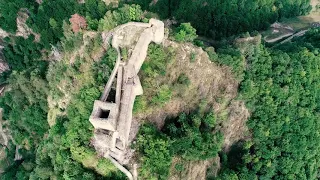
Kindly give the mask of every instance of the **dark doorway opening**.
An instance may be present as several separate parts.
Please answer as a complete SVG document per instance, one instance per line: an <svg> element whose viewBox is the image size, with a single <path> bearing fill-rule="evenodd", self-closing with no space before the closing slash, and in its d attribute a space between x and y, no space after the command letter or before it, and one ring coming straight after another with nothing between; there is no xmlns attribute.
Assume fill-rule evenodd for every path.
<svg viewBox="0 0 320 180"><path fill-rule="evenodd" d="M109 94L107 98L107 102L110 102L115 103L116 97L116 89L112 87L110 90Z"/></svg>
<svg viewBox="0 0 320 180"><path fill-rule="evenodd" d="M110 111L111 110L102 110L101 108L100 112L99 117L105 119L109 117Z"/></svg>

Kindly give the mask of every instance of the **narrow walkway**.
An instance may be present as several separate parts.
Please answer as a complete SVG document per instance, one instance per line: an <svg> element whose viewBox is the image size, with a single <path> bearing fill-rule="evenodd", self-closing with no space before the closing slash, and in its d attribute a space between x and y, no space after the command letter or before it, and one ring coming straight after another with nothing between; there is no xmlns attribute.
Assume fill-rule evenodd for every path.
<svg viewBox="0 0 320 180"><path fill-rule="evenodd" d="M164 22L154 19L150 19L149 23L143 23L131 22L117 27L111 31L102 33L102 38L104 43L104 47L108 48L110 40L112 39L112 47L116 49L117 53L117 59L114 67L99 101L95 101L93 111L90 117L90 121L97 130L102 129L108 132L109 139L103 137L99 139L94 138L94 145L97 151L102 152L103 157L107 158L121 171L131 180L137 179L136 165L133 167L133 171L134 176L124 167L120 164L126 164L124 160L126 158L130 159L125 155L129 147L128 141L131 128L133 107L136 96L141 95L143 92L138 73L147 55L148 46L152 42L160 44L164 38ZM135 41L136 43L128 62L121 62L121 56L120 47L134 44ZM116 98L116 103L107 101L113 83L115 81L117 75L117 81ZM107 117L103 117L100 115L102 111L107 111L110 113ZM130 41L126 40L128 33L130 33L131 37L129 36ZM132 28L137 30L136 26L140 30L132 31ZM110 106L115 107L110 109L106 108ZM115 120L115 124L113 124L111 120ZM125 32L124 28L129 28Z"/></svg>

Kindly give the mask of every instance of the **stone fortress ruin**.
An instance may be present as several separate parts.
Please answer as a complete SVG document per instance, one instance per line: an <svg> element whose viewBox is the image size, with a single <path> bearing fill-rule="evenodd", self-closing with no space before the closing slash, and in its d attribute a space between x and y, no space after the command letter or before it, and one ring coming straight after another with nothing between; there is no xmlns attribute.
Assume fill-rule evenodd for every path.
<svg viewBox="0 0 320 180"><path fill-rule="evenodd" d="M111 40L112 47L116 49L118 56L114 68L106 85L103 93L100 99L95 101L92 113L89 120L95 129L93 144L98 153L104 157L110 159L112 163L128 176L129 179L137 179L129 171L121 165L127 163L126 155L130 148L129 138L132 121L132 113L135 97L143 94L143 90L138 75L137 75L147 55L148 46L152 42L159 44L164 40L164 22L154 19L150 19L149 23L130 22L120 26L110 31L101 34L106 48ZM126 63L121 57L120 48L124 47L132 49L131 55Z"/></svg>

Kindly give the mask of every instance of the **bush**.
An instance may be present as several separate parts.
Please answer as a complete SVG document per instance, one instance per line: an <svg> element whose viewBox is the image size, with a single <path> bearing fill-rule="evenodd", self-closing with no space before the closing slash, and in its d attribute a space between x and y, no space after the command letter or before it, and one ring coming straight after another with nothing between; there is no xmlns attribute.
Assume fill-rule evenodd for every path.
<svg viewBox="0 0 320 180"><path fill-rule="evenodd" d="M48 91L47 83L43 79L39 78L39 74L35 71L33 71L30 77L25 76L25 74L18 72L14 72L10 76L8 80L11 90L6 92L3 97L0 98L0 104L3 109L3 117L9 122L12 134L17 143L22 144L20 145L26 144L31 147L38 144L40 140L48 129L47 119L47 101L46 99Z"/></svg>
<svg viewBox="0 0 320 180"><path fill-rule="evenodd" d="M140 170L140 175L145 178L150 179L167 179L172 159L172 155L170 154L169 147L169 139L164 136L159 132L157 130L154 126L150 125L143 125L140 129L137 138L137 142L136 147L142 156L141 160L142 162Z"/></svg>
<svg viewBox="0 0 320 180"><path fill-rule="evenodd" d="M112 172L117 171L117 169L112 163L110 160L104 158L100 158L102 159L99 159L97 167L97 171L98 171L105 176L108 176L106 175L110 176Z"/></svg>
<svg viewBox="0 0 320 180"><path fill-rule="evenodd" d="M173 17L179 22L190 22L197 30L201 35L218 39L225 37L229 37L236 34L269 28L270 24L280 20L283 18L295 17L306 13L311 10L310 0L293 1L291 0L264 0L246 1L242 0L222 1L217 1L199 0L195 1L185 0L160 0L155 3L151 0L125 0L128 2L137 3L147 10L158 13L162 19L169 19Z"/></svg>
<svg viewBox="0 0 320 180"><path fill-rule="evenodd" d="M218 132L213 134L216 123L213 113L207 113L203 116L198 113L188 115L183 112L177 119L168 119L163 128L162 132L158 131L155 126L148 124L143 125L140 129L138 134L136 147L142 157L141 158L141 174L143 178L154 179L167 179L168 173L173 156L178 156L185 160L205 160L211 158L216 157L218 152L221 150L222 140L222 135ZM184 171L184 168L182 164L176 164L175 168L178 171Z"/></svg>
<svg viewBox="0 0 320 180"><path fill-rule="evenodd" d="M191 82L190 81L190 80L186 74L182 73L181 73L178 78L177 81L178 83L184 85L189 86Z"/></svg>
<svg viewBox="0 0 320 180"><path fill-rule="evenodd" d="M176 41L181 42L192 42L197 38L196 29L192 27L190 23L182 23L177 29L175 34L174 36Z"/></svg>
<svg viewBox="0 0 320 180"><path fill-rule="evenodd" d="M110 47L100 61L96 62L93 69L95 76L95 81L99 84L103 84L107 83L109 77L114 66L118 55L115 49Z"/></svg>
<svg viewBox="0 0 320 180"><path fill-rule="evenodd" d="M2 29L10 33L16 33L17 28L16 19L18 15L19 10L22 8L27 8L30 6L35 5L35 2L22 0L2 0L0 4L0 10L1 14L0 19L0 24Z"/></svg>
<svg viewBox="0 0 320 180"><path fill-rule="evenodd" d="M135 114L139 112L145 112L147 108L148 104L147 100L145 100L147 99L143 97L145 96L140 96L136 97L136 98L134 102L133 113Z"/></svg>
<svg viewBox="0 0 320 180"><path fill-rule="evenodd" d="M160 87L157 93L157 95L152 98L152 102L155 106L156 105L162 106L171 99L172 93L172 92L168 85L164 85Z"/></svg>
<svg viewBox="0 0 320 180"><path fill-rule="evenodd" d="M190 55L190 62L195 62L196 58L196 53L194 52L193 51Z"/></svg>
<svg viewBox="0 0 320 180"><path fill-rule="evenodd" d="M222 140L222 134L220 133L213 134L212 131L215 125L215 119L213 113L206 114L204 117L199 114L193 114L187 115L183 113L177 119L170 123L165 126L165 131L172 139L170 148L173 153L181 156L187 160L203 160L216 157L218 152L221 150Z"/></svg>
<svg viewBox="0 0 320 180"><path fill-rule="evenodd" d="M247 142L242 146L246 153L234 153L241 156L233 157L229 155L231 171L226 170L225 173L221 173L221 179L229 179L236 176L240 179L317 179L318 169L314 168L317 164L320 143L317 138L319 134L319 123L318 112L320 108L318 101L319 99L319 89L314 87L319 87L320 83L318 76L320 70L314 67L319 67L320 63L318 55L314 54L313 50L317 48L319 34L316 32L314 41L310 39L307 41L304 40L313 37L308 34L298 40L293 40L293 42L269 49L262 46L257 47L254 54L247 57L247 69L244 81L241 83L240 92L242 98L246 100L246 106L251 110L251 115L247 123L247 125L252 134L252 141ZM231 162L239 158L244 162L238 163Z"/></svg>
<svg viewBox="0 0 320 180"><path fill-rule="evenodd" d="M225 65L231 67L232 69L232 71L235 76L237 80L241 82L244 78L245 68L246 63L245 60L246 60L239 50L231 47L226 47L228 48L224 48L218 49L218 56L216 59L214 54L212 54L213 59L213 62L217 63L221 65Z"/></svg>
<svg viewBox="0 0 320 180"><path fill-rule="evenodd" d="M22 37L16 37L15 40L14 44L12 43L7 44L3 50L4 56L11 70L20 71L33 68L38 66L41 57L41 53L40 51L44 47L36 43L34 43L34 37L35 36L31 35L26 39Z"/></svg>
<svg viewBox="0 0 320 180"><path fill-rule="evenodd" d="M150 44L148 50L148 54L147 59L144 63L141 68L144 74L144 76L148 76L149 77L154 78L160 75L165 75L166 71L166 66L168 62L169 58L167 57L171 54L169 54L159 45L154 44Z"/></svg>
<svg viewBox="0 0 320 180"><path fill-rule="evenodd" d="M124 24L131 21L141 21L143 12L140 7L141 6L132 4L133 5L125 5L122 7L118 9L113 11L109 11L105 14L104 18L99 21L98 29L99 31L110 30L116 27L117 25Z"/></svg>
<svg viewBox="0 0 320 180"><path fill-rule="evenodd" d="M61 43L63 47L65 52L71 52L76 49L80 48L80 47L83 43L83 34L79 32L80 33L74 34L70 34L70 36L64 36L66 37L62 38Z"/></svg>
<svg viewBox="0 0 320 180"><path fill-rule="evenodd" d="M215 62L217 62L218 55L215 51L214 47L207 47L205 50L208 54L210 61Z"/></svg>

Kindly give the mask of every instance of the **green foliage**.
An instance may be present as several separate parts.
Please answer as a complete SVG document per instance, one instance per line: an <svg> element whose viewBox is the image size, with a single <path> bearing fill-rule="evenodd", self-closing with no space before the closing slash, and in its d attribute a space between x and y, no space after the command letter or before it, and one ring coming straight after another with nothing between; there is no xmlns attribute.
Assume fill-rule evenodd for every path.
<svg viewBox="0 0 320 180"><path fill-rule="evenodd" d="M112 164L112 162L106 159L102 158L103 159L99 159L98 163L97 168L99 171L103 171L102 174L106 176L109 176L113 173L111 172L117 171L116 167Z"/></svg>
<svg viewBox="0 0 320 180"><path fill-rule="evenodd" d="M76 0L71 0L67 1L61 0L57 0L53 3L48 0L43 0L42 4L31 13L27 21L28 26L32 28L32 30L36 32L41 34L41 44L43 44L45 48L50 49L50 44L56 44L63 35L63 31L62 27L63 21L67 21L71 16L71 15L76 13L76 9L80 9L80 6Z"/></svg>
<svg viewBox="0 0 320 180"><path fill-rule="evenodd" d="M195 62L196 58L196 56L195 52L193 52L189 55L192 56L190 58L190 62Z"/></svg>
<svg viewBox="0 0 320 180"><path fill-rule="evenodd" d="M174 17L179 22L189 22L198 30L199 34L212 37L216 39L242 33L244 32L265 29L272 23L283 18L293 17L306 14L311 10L310 0L292 1L294 0L233 0L226 1L210 0L200 0L196 1L184 0L159 0L155 3L151 0L134 0L133 2L141 5L143 9L146 9L159 14L164 19Z"/></svg>
<svg viewBox="0 0 320 180"><path fill-rule="evenodd" d="M238 49L236 49L233 47L225 47L227 48L223 48L216 50L218 51L217 55L214 53L210 54L209 52L209 56L213 62L217 63L221 65L226 65L232 68L232 71L238 81L242 81L244 77L245 67L245 58Z"/></svg>
<svg viewBox="0 0 320 180"><path fill-rule="evenodd" d="M46 82L42 79L38 77L40 75L34 70L29 77L22 73L14 72L10 77L8 81L11 86L11 91L7 92L0 100L0 104L4 111L3 118L9 121L13 137L17 143L22 144L27 143L26 146L31 147L39 142L42 137L47 130L48 129L48 125L46 120L47 106L46 96L48 92L48 88Z"/></svg>
<svg viewBox="0 0 320 180"><path fill-rule="evenodd" d="M85 5L85 14L87 22L89 29L93 30L97 30L98 28L99 20L104 17L105 13L107 12L107 8L104 1L98 0L100 1L94 0L86 0Z"/></svg>
<svg viewBox="0 0 320 180"><path fill-rule="evenodd" d="M209 57L212 62L216 62L216 60L218 57L218 55L215 51L214 47L207 47L205 50L207 53Z"/></svg>
<svg viewBox="0 0 320 180"><path fill-rule="evenodd" d="M141 16L143 12L142 11L140 6L138 5L133 5L135 6L130 6L129 9L129 14L130 20L135 21L139 21L141 20Z"/></svg>
<svg viewBox="0 0 320 180"><path fill-rule="evenodd" d="M319 57L316 53L318 49L317 37L318 33L313 30L304 37L291 43L276 47L272 49L268 49L261 46L257 49L253 55L247 58L248 68L244 80L241 84L241 97L246 100L247 104L251 111L251 116L248 121L248 126L252 133L253 140L243 145L242 163L235 167L231 167L220 175L223 177L234 177L235 175L240 179L317 179L318 169L320 165L318 161L320 142L318 141L319 131L319 90L318 86L320 85L319 77Z"/></svg>
<svg viewBox="0 0 320 180"><path fill-rule="evenodd" d="M61 43L65 52L70 52L76 49L76 48L80 48L80 47L83 43L83 34L80 32L76 34L73 34L73 33L68 36L63 37L61 41Z"/></svg>
<svg viewBox="0 0 320 180"><path fill-rule="evenodd" d="M84 6L85 4L85 14L93 19L98 19L98 20L104 16L107 11L107 8L105 2L100 0L86 0Z"/></svg>
<svg viewBox="0 0 320 180"><path fill-rule="evenodd" d="M6 31L11 33L15 33L17 29L16 19L18 15L19 10L22 8L26 8L32 5L36 5L35 1L17 0L2 0L0 4L0 13L1 11L0 22L1 28Z"/></svg>
<svg viewBox="0 0 320 180"><path fill-rule="evenodd" d="M42 143L37 152L37 160L36 158L37 165L30 178L37 179L46 175L46 178L52 177L80 179L85 178L93 177L96 179L102 178L100 176L84 168L81 164L88 160L98 161L97 165L92 165L96 170L98 172L106 177L113 179L114 178L123 177L111 163L101 159L99 160L94 150L89 145L93 130L93 128L88 120L94 100L99 98L100 92L98 85L94 86L89 81L87 86L83 86L78 93L74 95L73 99L66 110L66 115L58 118L54 127L49 130L49 136L47 140ZM47 173L43 173L44 170Z"/></svg>
<svg viewBox="0 0 320 180"><path fill-rule="evenodd" d="M21 170L21 171L25 169L23 167L19 168L19 165L21 165L21 162L18 161L14 161L15 155L15 150L16 148L12 141L9 141L7 146L4 146L0 145L1 151L0 150L1 155L0 160L0 169L4 170L0 176L1 179L9 179L7 180L13 179L17 172Z"/></svg>
<svg viewBox="0 0 320 180"><path fill-rule="evenodd" d="M142 66L141 68L143 72L145 75L146 76L154 78L158 76L159 75L163 75L167 72L165 72L167 63L168 63L168 54L164 51L166 50L160 47L160 46L155 44L151 44L149 47L148 52L148 58Z"/></svg>
<svg viewBox="0 0 320 180"><path fill-rule="evenodd" d="M110 75L113 67L116 61L118 55L115 49L111 48L108 48L106 55L99 61L96 63L94 67L95 77L96 82L100 84L104 84L107 82L108 78Z"/></svg>
<svg viewBox="0 0 320 180"><path fill-rule="evenodd" d="M288 178L295 177L299 179L315 179L314 174L317 170L312 167L316 166L314 159L318 159L317 152L313 149L320 146L317 142L306 142L306 138L311 137L316 137L318 132L317 128L317 111L318 107L315 103L319 97L316 96L318 90L315 88L320 82L313 77L320 72L314 68L319 62L319 58L305 48L299 52L287 54L283 52L279 52L275 51L271 57L266 54L261 54L267 56L259 58L259 62L256 62L258 58L252 59L252 70L248 72L247 78L242 87L244 96L250 104L249 106L255 106L254 115L250 118L248 126L254 130L255 142L259 141L259 150L257 147L257 153L264 152L267 147L272 147L269 151L269 153L264 155L263 159L257 156L261 160L253 163L253 168L255 172L260 172L267 168L267 171L261 177L267 177ZM255 88L248 84L254 80ZM290 154L288 158L281 156L281 154ZM303 161L292 161L292 159L306 159ZM274 161L278 161L279 165L275 166ZM304 173L305 169L309 169L309 173ZM267 116L270 122L265 121ZM257 87L259 92L254 92ZM284 100L288 103L281 104ZM268 126L271 121L273 126ZM276 174L281 171L281 175ZM258 104L257 100L261 101Z"/></svg>
<svg viewBox="0 0 320 180"><path fill-rule="evenodd" d="M4 110L3 118L7 121L14 139L22 148L23 159L9 166L1 179L98 179L107 178L111 179L124 178L107 160L98 158L90 144L93 129L88 120L94 100L99 97L101 89L109 75L116 57L116 52L110 48L102 60L94 63L77 57L71 66L67 60L51 63L47 72L47 61L42 61L42 57L48 56L48 49L62 39L62 45L64 52L72 52L83 43L82 34L73 34L67 24L72 14L78 13L86 17L90 30L109 30L121 24L131 21L146 21L149 15L144 16L139 5L125 5L118 9L108 12L103 1L87 0L85 4L79 4L77 0L58 0L52 1L46 0L40 5L32 1L16 0L12 1L4 0L0 5L0 26L7 31L15 34L17 12L22 8L27 8L28 16L27 25L42 36L40 43L36 43L33 34L26 39L19 37L7 38L3 53L12 71L2 76L9 85L8 91L0 98L0 105ZM211 60L222 65L229 65L241 82L241 97L245 99L252 114L248 122L253 137L252 141L243 145L243 151L236 158L228 153L226 169L222 169L219 179L295 179L316 179L319 167L319 124L317 120L319 113L319 57L319 29L313 29L302 38L290 44L280 46L275 49L267 49L262 46L246 45L237 50L233 47L228 47L218 50L218 54L208 48ZM267 27L269 23L281 18L305 14L310 10L309 1L273 0L244 1L236 0L223 2L209 1L161 0L150 6L150 0L137 0L144 9L149 8L163 16L175 16L178 21L191 23L181 23L174 36L179 42L193 42L197 36L196 31L191 25L198 28L201 34L219 38L239 33ZM142 157L141 176L150 179L166 179L173 155L188 160L202 160L215 157L220 149L222 138L221 134L217 132L215 115L200 111L191 115L182 114L176 119L167 122L162 133L150 126L143 126L137 140L137 148ZM134 110L143 111L149 107L162 106L172 98L171 85L158 83L158 78L162 78L166 73L166 68L174 53L170 49L155 45L150 45L147 60L143 66L141 74L144 88L153 89L150 94L137 99ZM47 121L48 113L48 96L52 94L54 101L65 95L58 89L65 85L70 92L71 99L66 109L60 109L61 113L56 120L56 124L49 129ZM189 84L188 78L181 74L177 81L182 84ZM105 176L103 177L84 167L86 165ZM99 43L98 39L88 51L93 51ZM177 165L176 169L182 172L183 166ZM7 152L8 156L12 159L13 152ZM88 161L96 163L87 165ZM235 163L233 159L241 159Z"/></svg>
<svg viewBox="0 0 320 180"><path fill-rule="evenodd" d="M203 41L196 39L192 42L194 42L194 45L199 46L197 47L205 48L205 45Z"/></svg>
<svg viewBox="0 0 320 180"><path fill-rule="evenodd" d="M95 30L98 28L98 23L101 18L106 14L107 8L104 2L100 0L88 0L83 4L79 4L77 0L71 0L67 1L63 0L55 0L53 4L51 0L43 0L39 6L35 1L17 0L9 1L5 0L0 3L0 7L1 15L0 20L1 28L11 33L15 33L17 29L16 20L18 13L21 8L28 8L27 12L29 16L27 20L27 24L35 33L40 33L41 37L41 43L46 49L50 49L50 44L56 44L63 35L63 30L62 26L64 21L68 23L68 20L73 14L78 13L83 16L87 17L89 28Z"/></svg>
<svg viewBox="0 0 320 180"><path fill-rule="evenodd" d="M148 103L145 97L143 96L140 96L136 97L134 104L133 111L134 115L135 114L139 112L145 112L147 108L148 104Z"/></svg>
<svg viewBox="0 0 320 180"><path fill-rule="evenodd" d="M184 85L189 86L191 82L190 81L190 80L186 74L182 73L181 73L178 78L177 81L177 83Z"/></svg>
<svg viewBox="0 0 320 180"><path fill-rule="evenodd" d="M108 11L105 15L104 18L99 21L99 25L98 29L101 31L108 30L110 30L121 24L123 24L132 21L141 21L143 12L141 9L142 8L138 5L133 5L135 4L131 5L125 5L122 7L118 9L112 11Z"/></svg>
<svg viewBox="0 0 320 180"><path fill-rule="evenodd" d="M225 170L227 171L223 171L220 175L219 173L219 177L215 179L220 180L240 180L236 173L235 172L230 170Z"/></svg>
<svg viewBox="0 0 320 180"><path fill-rule="evenodd" d="M54 18L50 18L49 23L52 28L57 28L58 25L55 19Z"/></svg>
<svg viewBox="0 0 320 180"><path fill-rule="evenodd" d="M141 169L140 167L141 176L150 179L167 179L170 165L171 165L172 157L169 150L169 146L170 144L168 138L163 135L159 132L157 130L154 126L150 125L144 125L139 129L139 134L137 138L137 148L139 152L142 156L141 160L142 164Z"/></svg>
<svg viewBox="0 0 320 180"><path fill-rule="evenodd" d="M150 108L158 106L162 106L171 99L172 93L172 88L167 85L163 84L159 84L158 80L166 74L166 68L168 64L174 56L174 52L168 48L164 48L159 45L154 44L150 44L149 46L147 58L143 64L140 71L141 75L141 82L144 89L149 89L144 92L150 92L152 93L144 94L141 98L138 97L136 103L135 101L134 110L135 113L144 112Z"/></svg>
<svg viewBox="0 0 320 180"><path fill-rule="evenodd" d="M8 123L13 138L21 147L23 159L8 167L1 179L100 179L104 178L117 179L125 178L119 171L108 162L100 162L99 158L93 149L89 146L93 128L88 120L94 100L100 96L100 90L109 74L100 74L103 67L105 71L113 67L115 54L110 49L104 59L95 63L83 61L83 59L76 58L76 62L71 66L67 61L51 62L48 70L48 61L41 61L42 57L48 56L48 49L59 41L65 35L62 41L62 47L65 52L71 52L83 43L82 34L74 34L66 23L73 13L84 14L97 22L106 13L106 5L101 1L88 1L84 4L79 4L76 0L66 1L58 0L53 2L45 0L40 6L34 2L17 1L7 2L9 6L2 6L6 3L0 3L1 15L0 19L2 28L11 32L15 32L16 13L22 7L28 7L28 18L27 23L36 33L40 33L41 39L40 43L35 42L33 34L26 39L19 37L6 38L3 54L9 65L11 70L2 76L2 81L9 84L6 92L0 99L0 106L4 109L3 116ZM72 97L67 109L60 108L62 116L56 119L56 124L49 129L47 121L48 113L48 96L53 96L54 102L50 101L50 108L56 108L55 100L62 98L65 94L58 88L69 88ZM89 165L95 172L84 167L87 162L92 159L100 164ZM94 76L101 78L95 82ZM12 12L12 17L5 17ZM98 175L97 172L105 176Z"/></svg>
<svg viewBox="0 0 320 180"><path fill-rule="evenodd" d="M17 161L19 162L14 162L13 165L6 169L5 168L5 172L0 175L0 178L4 180L19 179L23 180L27 180L28 175L29 177L30 172L23 168L21 161ZM12 161L14 161L13 159Z"/></svg>
<svg viewBox="0 0 320 180"><path fill-rule="evenodd" d="M121 48L120 52L121 50L121 56L125 62L126 61L128 60L128 49L126 48Z"/></svg>
<svg viewBox="0 0 320 180"><path fill-rule="evenodd" d="M173 156L177 156L181 157L185 160L205 160L211 158L216 157L219 150L221 150L222 141L222 137L220 133L213 133L215 125L215 121L213 113L207 113L203 116L198 113L187 115L183 113L177 118L168 120L163 129L162 132L158 131L153 125L143 125L140 129L137 139L136 147L140 153L142 166L140 170L143 178L154 179L167 179L168 174L172 159ZM179 172L184 170L183 164L178 164L175 167Z"/></svg>
<svg viewBox="0 0 320 180"><path fill-rule="evenodd" d="M184 168L183 164L176 164L175 167L176 170L179 171L183 171L184 169Z"/></svg>
<svg viewBox="0 0 320 180"><path fill-rule="evenodd" d="M153 97L151 101L154 105L157 105L162 106L171 99L172 93L172 92L169 87L170 86L164 85L160 87L156 95L156 96Z"/></svg>
<svg viewBox="0 0 320 180"><path fill-rule="evenodd" d="M218 152L221 150L222 140L222 135L219 133L213 135L212 131L215 125L215 119L212 113L210 113L203 117L199 114L193 114L188 116L185 114L181 114L178 119L173 122L167 125L165 130L169 135L172 139L171 146L170 148L173 153L181 156L187 160L203 160L211 158L216 157Z"/></svg>
<svg viewBox="0 0 320 180"><path fill-rule="evenodd" d="M11 70L22 71L30 68L33 67L39 66L39 60L41 56L41 52L40 52L43 47L40 45L36 43L34 43L34 37L35 36L31 35L26 39L22 37L16 37L14 40L14 44L7 44L4 49L3 52L7 63L8 63Z"/></svg>
<svg viewBox="0 0 320 180"><path fill-rule="evenodd" d="M192 27L190 23L182 23L177 29L175 34L174 36L176 41L181 42L192 42L197 38L196 29Z"/></svg>
<svg viewBox="0 0 320 180"><path fill-rule="evenodd" d="M67 83L66 85L72 93L72 99L65 110L61 109L64 115L57 118L55 126L49 130L49 136L41 145L38 149L36 159L37 165L31 175L31 179L37 179L45 175L45 178L51 178L55 177L64 179L68 178L75 179L84 179L86 178L101 179L102 177L96 173L90 171L81 165L88 166L106 178L115 179L124 179L124 175L122 174L107 160L99 158L95 152L90 146L90 139L93 133L93 128L88 120L95 100L99 98L101 92L101 88L108 78L110 72L114 65L116 54L115 49L109 48L106 54L101 60L94 63L91 61L89 62L82 59L77 60L73 66L69 65L69 62L62 60L51 64L47 76L49 83L51 92L59 91L56 86L62 82ZM102 69L109 73L103 74ZM92 162L97 163L92 165Z"/></svg>

